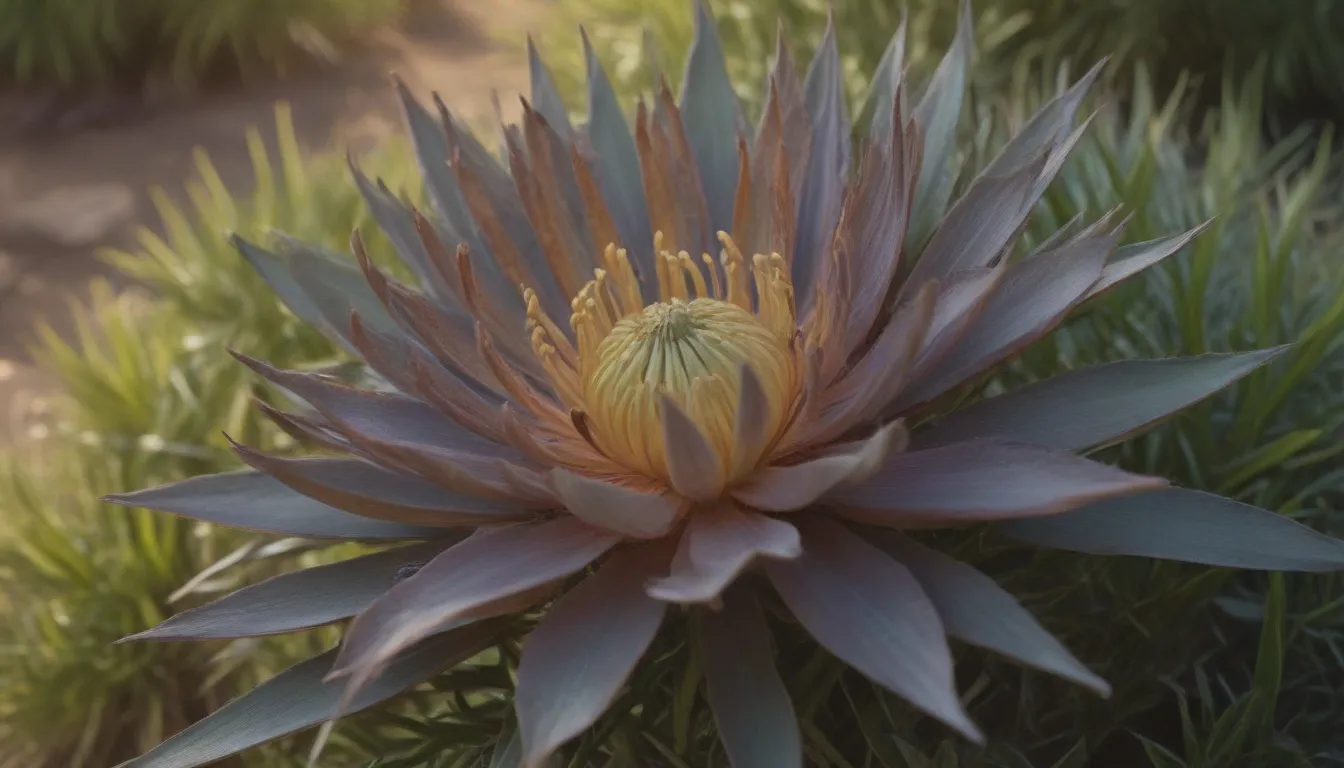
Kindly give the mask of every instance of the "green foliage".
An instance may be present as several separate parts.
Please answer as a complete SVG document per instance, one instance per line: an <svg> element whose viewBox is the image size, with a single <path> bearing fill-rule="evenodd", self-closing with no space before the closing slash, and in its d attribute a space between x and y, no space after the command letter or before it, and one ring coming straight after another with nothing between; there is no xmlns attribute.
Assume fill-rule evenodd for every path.
<svg viewBox="0 0 1344 768"><path fill-rule="evenodd" d="M373 26L395 19L401 11L403 0L198 0L190 3L171 0L0 0L0 79L71 86L138 80L151 73L165 75L181 86L194 84L201 78L225 72L248 74L286 70L304 57L331 55L333 46L350 42Z"/></svg>
<svg viewBox="0 0 1344 768"><path fill-rule="evenodd" d="M278 160L272 160L258 131L248 132L257 182L252 196L239 201L225 190L207 156L198 155L200 178L188 184L189 214L161 194L157 196L166 236L143 230L140 251L107 253L109 260L156 292L154 300L97 289L90 309L76 311L77 338L70 344L44 329L35 353L67 392L33 429L46 437L0 464L0 723L0 767L101 768L144 751L290 662L331 645L331 630L276 641L203 644L114 644L117 640L240 585L240 580L266 577L299 557L311 563L352 554L350 547L310 553L308 543L266 540L154 513L103 505L100 496L238 466L223 435L283 452L292 442L262 418L253 405L253 377L224 352L226 348L300 365L332 357L331 343L290 316L228 242L229 231L266 243L273 227L337 248L368 218L342 156L327 152L308 160L300 153L286 107L277 108ZM412 162L394 146L369 162L394 185L411 173ZM259 765L286 765L293 744L256 756ZM331 741L330 753L359 749L343 732ZM385 241L369 238L375 255L388 250Z"/></svg>

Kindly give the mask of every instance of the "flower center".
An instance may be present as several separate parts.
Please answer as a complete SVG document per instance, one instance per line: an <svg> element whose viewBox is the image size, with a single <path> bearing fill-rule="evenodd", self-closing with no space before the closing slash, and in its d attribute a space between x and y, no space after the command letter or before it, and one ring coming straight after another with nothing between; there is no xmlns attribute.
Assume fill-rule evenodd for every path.
<svg viewBox="0 0 1344 768"><path fill-rule="evenodd" d="M657 301L644 305L638 280L623 250L608 246L603 259L605 265L572 301L575 344L571 354L563 354L533 297L529 297L529 315L533 320L533 344L562 398L584 414L589 439L605 456L638 474L668 480L660 413L664 396L677 404L699 429L724 466L729 483L750 472L783 431L795 403L801 380L793 339L797 332L791 287L784 262L778 255L756 255L749 264L727 235L719 233L723 248L718 264L706 254L698 264L685 252L674 254L657 248ZM763 445L737 446L736 426L743 365L749 366L765 394L769 440Z"/></svg>

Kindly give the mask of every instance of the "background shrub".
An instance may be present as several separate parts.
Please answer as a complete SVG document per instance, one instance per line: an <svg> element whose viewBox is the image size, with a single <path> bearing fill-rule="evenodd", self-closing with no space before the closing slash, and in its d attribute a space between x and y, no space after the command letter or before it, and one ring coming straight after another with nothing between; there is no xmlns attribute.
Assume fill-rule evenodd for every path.
<svg viewBox="0 0 1344 768"><path fill-rule="evenodd" d="M282 71L306 57L328 55L338 46L355 40L373 27L397 18L404 0L92 0L0 0L0 81L34 82L68 87L107 83L137 84L149 73L166 76L179 85L191 85L209 76Z"/></svg>

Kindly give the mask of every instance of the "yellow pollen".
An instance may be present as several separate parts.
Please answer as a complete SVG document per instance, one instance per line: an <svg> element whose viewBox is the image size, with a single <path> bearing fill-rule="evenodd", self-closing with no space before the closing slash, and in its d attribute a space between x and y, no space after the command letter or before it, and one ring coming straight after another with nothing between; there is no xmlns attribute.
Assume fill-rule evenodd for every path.
<svg viewBox="0 0 1344 768"><path fill-rule="evenodd" d="M656 302L644 306L637 276L625 250L608 245L593 278L571 301L573 345L543 312L534 294L525 293L531 343L564 406L584 412L587 436L607 457L636 473L666 481L668 474L660 420L660 400L666 394L690 417L715 450L731 483L753 469L760 456L739 455L735 432L742 365L748 365L762 384L768 403L770 443L779 437L794 406L801 380L794 343L797 330L792 287L784 260L776 254L745 257L726 233L718 233L722 249L718 263L707 253L698 260L685 251L674 254L662 249L662 233L655 235Z"/></svg>

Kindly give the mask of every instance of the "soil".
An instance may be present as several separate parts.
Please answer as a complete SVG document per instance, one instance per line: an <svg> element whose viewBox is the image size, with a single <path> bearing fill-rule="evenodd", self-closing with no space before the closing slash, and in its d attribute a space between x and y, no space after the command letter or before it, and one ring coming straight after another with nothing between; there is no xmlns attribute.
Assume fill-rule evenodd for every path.
<svg viewBox="0 0 1344 768"><path fill-rule="evenodd" d="M507 111L527 84L526 62L520 46L524 34L543 23L551 0L424 0L398 28L379 32L360 52L348 54L336 64L268 82L253 82L187 97L146 99L145 94L102 93L66 103L32 92L0 93L0 446L23 438L24 413L54 391L53 379L32 364L28 351L40 321L65 334L72 332L70 301L87 295L90 280L103 277L124 288L124 282L95 256L98 248L131 246L138 226L160 227L147 193L154 185L178 195L193 169L192 151L199 146L207 151L232 190L243 194L252 184L243 131L252 124L265 130L274 124L274 102L289 101L302 147L308 150L362 144L401 129L399 112L388 74L395 72L422 98L435 90L463 117L483 119L493 114L492 93L497 92Z"/></svg>

